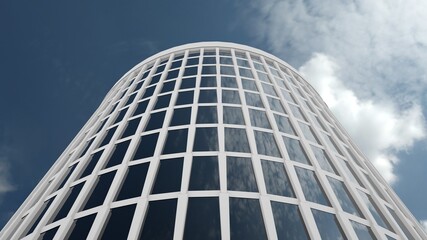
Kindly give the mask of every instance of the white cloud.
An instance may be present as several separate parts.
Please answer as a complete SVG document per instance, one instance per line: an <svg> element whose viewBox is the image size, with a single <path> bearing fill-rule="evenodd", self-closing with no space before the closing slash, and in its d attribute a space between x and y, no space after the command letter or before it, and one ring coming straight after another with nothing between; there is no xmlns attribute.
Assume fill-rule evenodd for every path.
<svg viewBox="0 0 427 240"><path fill-rule="evenodd" d="M1 161L0 162L0 196L5 193L10 191L14 190L14 188L10 182L8 178L9 174L9 166L6 161ZM0 159L1 160L1 157Z"/></svg>
<svg viewBox="0 0 427 240"><path fill-rule="evenodd" d="M425 137L425 131L424 120L420 106L415 104L404 111L398 111L392 102L376 102L368 100L362 100L357 97L354 92L344 85L339 77L340 69L333 59L326 55L317 53L299 69L301 73L305 75L307 80L313 85L333 112L340 122L362 149L365 154L374 164L383 175L385 179L391 183L395 181L397 177L393 172L394 165L400 160L395 156L396 152L410 148L415 141Z"/></svg>
<svg viewBox="0 0 427 240"><path fill-rule="evenodd" d="M421 225L424 229L426 232L427 234L427 220L423 220L419 222L421 223Z"/></svg>

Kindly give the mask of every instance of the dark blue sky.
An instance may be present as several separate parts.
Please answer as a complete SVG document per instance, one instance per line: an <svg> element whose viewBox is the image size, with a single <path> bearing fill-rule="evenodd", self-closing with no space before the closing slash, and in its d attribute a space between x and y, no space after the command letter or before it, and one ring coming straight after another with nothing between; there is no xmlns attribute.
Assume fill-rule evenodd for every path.
<svg viewBox="0 0 427 240"><path fill-rule="evenodd" d="M252 25L258 21L258 15L241 11L245 6L244 2L220 0L214 1L160 1L73 1L0 1L0 25L1 29L0 46L0 180L2 184L10 183L10 191L0 192L0 228L4 225L95 110L109 89L126 71L147 57L162 50L185 43L201 41L229 41L248 45L271 52L272 48L258 37ZM417 165L426 153L419 144L416 154L403 152L400 157L412 159L408 164L396 169L400 177L395 189L418 218L427 220L427 211L424 207L426 196L423 202L417 197L420 190L408 187L413 180L425 182L425 165ZM301 63L308 59L283 59L290 63ZM407 166L411 163L415 164L415 168Z"/></svg>

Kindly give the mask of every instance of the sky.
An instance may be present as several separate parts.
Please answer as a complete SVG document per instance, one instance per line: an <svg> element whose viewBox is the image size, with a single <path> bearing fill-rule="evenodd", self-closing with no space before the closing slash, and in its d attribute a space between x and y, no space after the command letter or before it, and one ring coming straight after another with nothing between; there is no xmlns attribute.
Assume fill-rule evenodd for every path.
<svg viewBox="0 0 427 240"><path fill-rule="evenodd" d="M172 1L42 1L2 0L0 4L0 116L0 228L2 228L97 108L108 91L121 76L139 62L158 52L181 44L203 41L226 41L248 45L276 55L300 71L317 90L338 119L365 154L374 164L418 220L427 228L427 159L427 123L425 117L427 113L427 45L427 2L422 0L396 0L382 1L360 0L324 0L321 4L313 0L234 0L198 1L194 0Z"/></svg>

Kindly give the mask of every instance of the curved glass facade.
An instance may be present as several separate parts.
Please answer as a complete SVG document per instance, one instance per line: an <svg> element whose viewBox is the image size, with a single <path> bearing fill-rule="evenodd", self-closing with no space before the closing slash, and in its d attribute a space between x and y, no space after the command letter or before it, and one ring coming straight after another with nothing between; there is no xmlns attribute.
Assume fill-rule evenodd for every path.
<svg viewBox="0 0 427 240"><path fill-rule="evenodd" d="M232 43L207 42L183 45L158 53L134 67L115 84L98 109L1 232L1 239L243 239L423 239L427 237L411 214L350 139L315 90L291 67L280 59L257 49Z"/></svg>

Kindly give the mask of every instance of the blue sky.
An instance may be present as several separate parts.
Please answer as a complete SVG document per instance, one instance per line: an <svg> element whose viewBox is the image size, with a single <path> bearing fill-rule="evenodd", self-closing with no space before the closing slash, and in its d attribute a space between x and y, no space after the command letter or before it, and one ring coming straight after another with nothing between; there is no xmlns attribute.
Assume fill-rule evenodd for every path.
<svg viewBox="0 0 427 240"><path fill-rule="evenodd" d="M336 115L361 148L380 170L419 221L427 220L426 193L427 174L426 125L425 118L427 107L427 48L426 3L414 0L383 3L375 1L339 1L327 0L318 5L313 1L292 0L286 1L265 0L231 1L123 1L119 3L111 1L94 2L80 1L65 2L53 1L0 1L0 24L2 35L0 39L0 107L2 111L0 115L0 228L4 225L95 110L108 90L127 70L154 53L181 44L200 41L228 41L249 45L277 55L301 71L318 90Z"/></svg>

